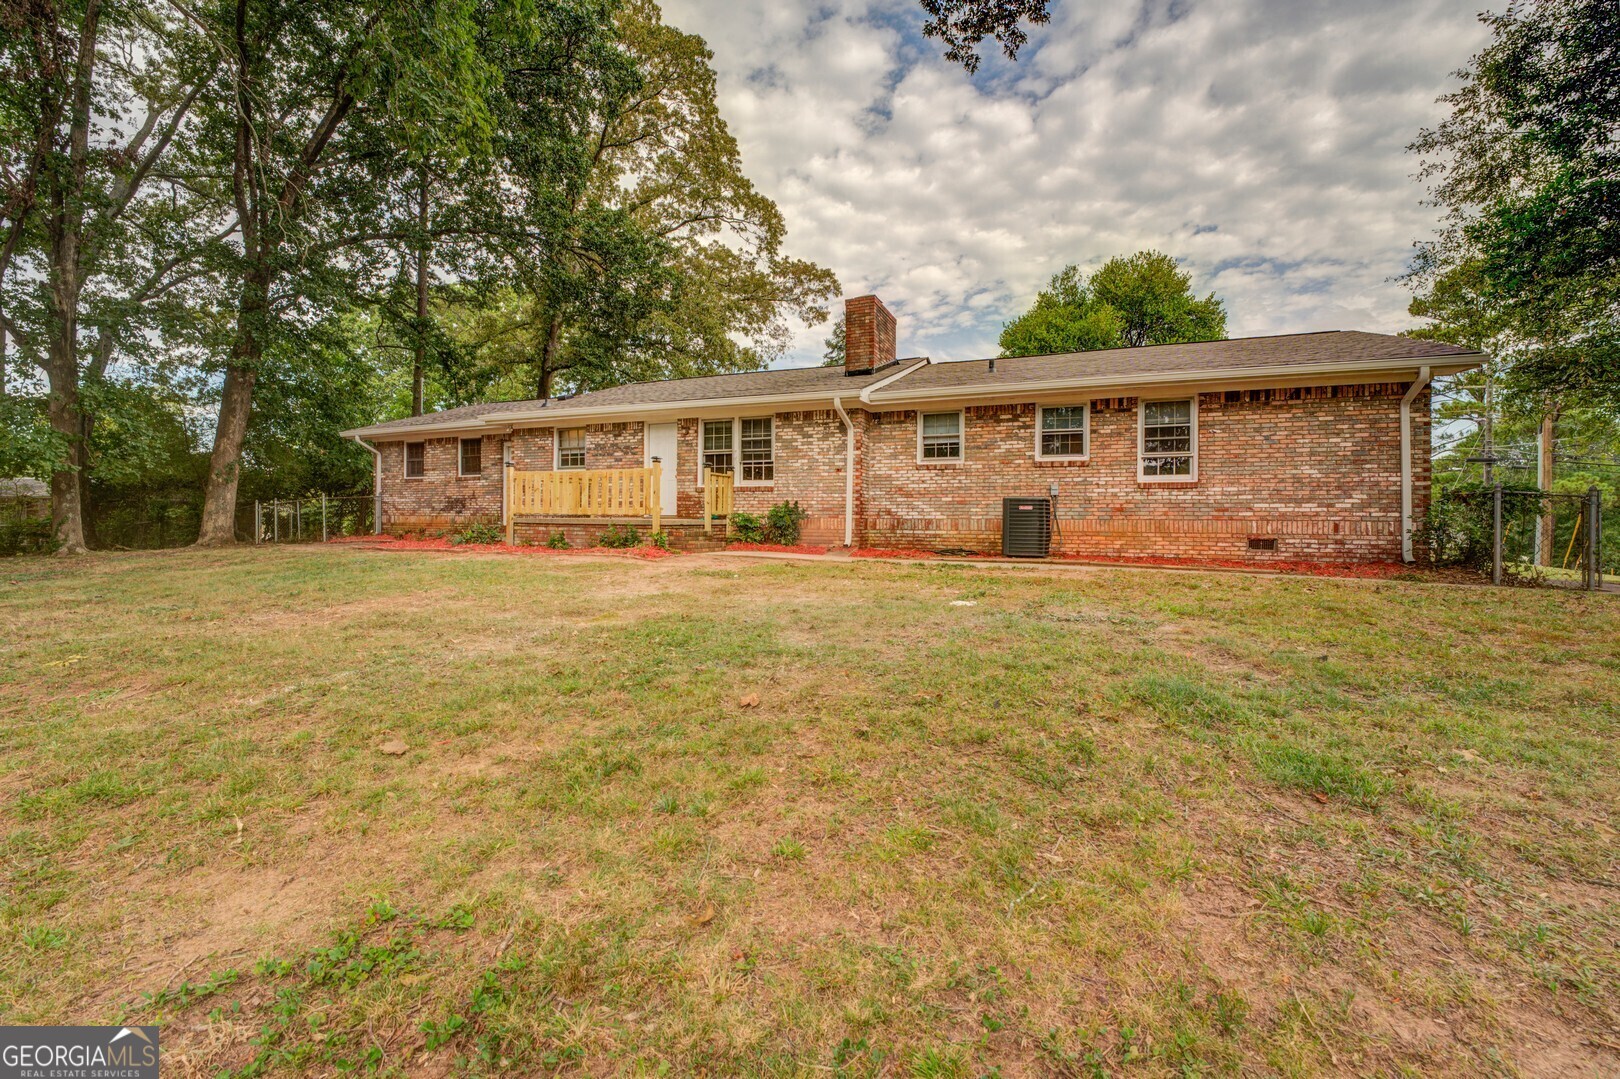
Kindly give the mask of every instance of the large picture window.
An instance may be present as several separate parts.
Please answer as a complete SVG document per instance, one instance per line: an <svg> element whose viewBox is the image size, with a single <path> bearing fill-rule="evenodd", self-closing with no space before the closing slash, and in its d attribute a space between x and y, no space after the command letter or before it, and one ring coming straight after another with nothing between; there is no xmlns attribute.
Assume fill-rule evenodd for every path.
<svg viewBox="0 0 1620 1079"><path fill-rule="evenodd" d="M1193 398L1177 400L1142 402L1139 406L1139 478L1143 480L1196 480L1197 421L1196 402Z"/></svg>
<svg viewBox="0 0 1620 1079"><path fill-rule="evenodd" d="M1087 457L1088 419L1088 405L1051 407L1043 406L1038 409L1038 437L1036 455L1038 459L1081 459Z"/></svg>
<svg viewBox="0 0 1620 1079"><path fill-rule="evenodd" d="M408 478L422 478L426 475L425 442L406 442L404 446L404 475Z"/></svg>
<svg viewBox="0 0 1620 1079"><path fill-rule="evenodd" d="M584 469L586 465L587 449L586 428L572 428L557 430L557 469Z"/></svg>
<svg viewBox="0 0 1620 1079"><path fill-rule="evenodd" d="M919 421L919 461L961 461L963 454L963 415L960 411L939 413L921 413Z"/></svg>

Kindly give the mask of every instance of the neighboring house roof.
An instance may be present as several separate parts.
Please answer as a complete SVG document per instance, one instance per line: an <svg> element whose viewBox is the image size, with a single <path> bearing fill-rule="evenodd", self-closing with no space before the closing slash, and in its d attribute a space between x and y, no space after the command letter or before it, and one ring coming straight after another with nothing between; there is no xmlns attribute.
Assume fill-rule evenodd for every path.
<svg viewBox="0 0 1620 1079"><path fill-rule="evenodd" d="M31 477L0 477L0 501L36 499L48 499L50 495L49 484Z"/></svg>
<svg viewBox="0 0 1620 1079"><path fill-rule="evenodd" d="M864 376L848 376L841 367L773 370L629 384L548 402L537 400L478 404L347 431L344 435L385 438L437 431L486 429L511 423L547 423L551 416L593 418L655 412L673 407L719 407L735 403L830 402L836 395L878 404L918 400L1082 388L1292 377L1366 376L1431 365L1448 373L1477 366L1484 358L1479 352L1433 341L1358 331L1327 331L1194 343L1097 350L1042 356L933 363L921 358L902 360Z"/></svg>

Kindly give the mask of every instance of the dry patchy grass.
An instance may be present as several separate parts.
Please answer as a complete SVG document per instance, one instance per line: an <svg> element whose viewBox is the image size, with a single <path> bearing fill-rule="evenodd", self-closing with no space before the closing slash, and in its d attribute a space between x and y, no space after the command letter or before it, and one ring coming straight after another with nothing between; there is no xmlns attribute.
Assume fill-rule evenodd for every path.
<svg viewBox="0 0 1620 1079"><path fill-rule="evenodd" d="M0 568L0 880L0 1022L160 1021L175 1074L654 1072L681 1074L1614 1074L1620 1067L1620 898L1613 810L1620 798L1620 603L1607 596L1196 574L779 563L688 556L652 564L296 549L14 561Z"/></svg>

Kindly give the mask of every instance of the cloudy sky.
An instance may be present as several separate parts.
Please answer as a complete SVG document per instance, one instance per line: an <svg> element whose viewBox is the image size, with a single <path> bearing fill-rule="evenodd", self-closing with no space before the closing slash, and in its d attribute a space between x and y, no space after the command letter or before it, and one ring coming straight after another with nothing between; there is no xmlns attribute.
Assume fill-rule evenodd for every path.
<svg viewBox="0 0 1620 1079"><path fill-rule="evenodd" d="M919 31L924 16L914 0L663 0L666 21L708 39L720 80L722 112L741 144L745 169L787 216L790 253L831 267L849 295L876 291L899 317L901 352L944 360L993 355L1001 323L1021 311L1049 276L1069 261L1093 268L1112 255L1155 247L1181 259L1199 292L1214 291L1226 301L1232 336L1340 328L1393 332L1409 326L1401 274L1414 240L1431 235L1435 219L1412 175L1417 162L1403 150L1419 129L1441 118L1435 98L1455 84L1452 75L1486 39L1472 0L1054 0L1052 23L1036 28L1016 65L990 55L975 78L945 63ZM788 365L818 362L825 326L801 329Z"/></svg>

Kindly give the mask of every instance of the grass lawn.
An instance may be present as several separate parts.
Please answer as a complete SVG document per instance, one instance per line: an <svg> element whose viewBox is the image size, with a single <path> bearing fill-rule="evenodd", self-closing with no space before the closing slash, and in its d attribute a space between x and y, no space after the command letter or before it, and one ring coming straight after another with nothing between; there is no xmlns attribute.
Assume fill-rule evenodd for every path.
<svg viewBox="0 0 1620 1079"><path fill-rule="evenodd" d="M949 1076L1142 1073L1609 1075L1620 1073L1620 598L1568 592L1130 571L795 563L686 555L655 562L325 549L161 553L0 562L0 1023L161 1022L167 1074L612 1073Z"/></svg>

